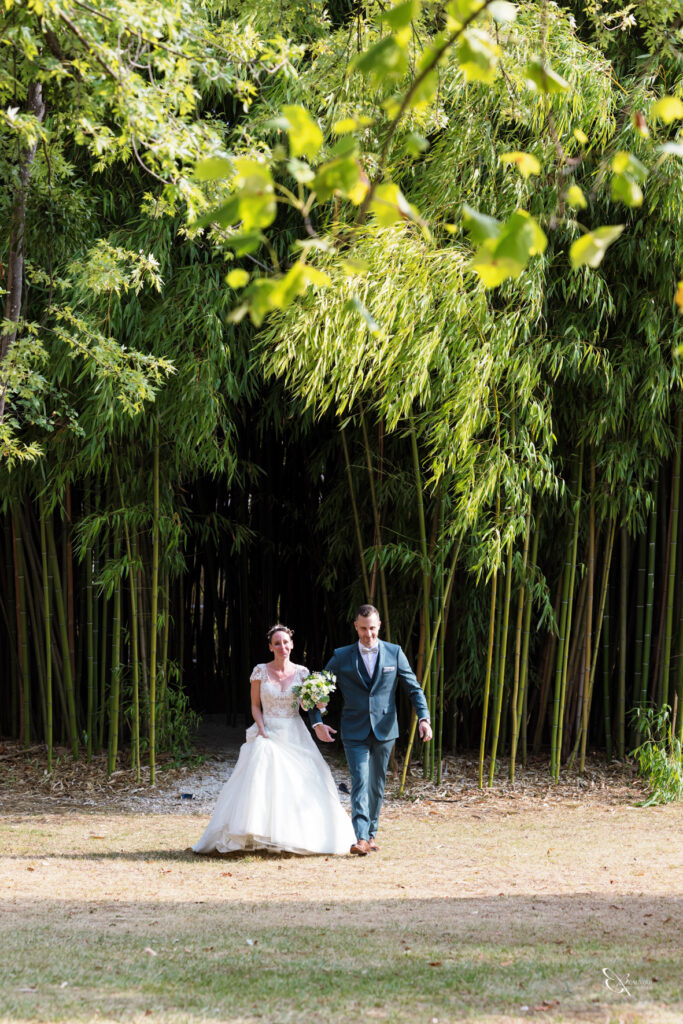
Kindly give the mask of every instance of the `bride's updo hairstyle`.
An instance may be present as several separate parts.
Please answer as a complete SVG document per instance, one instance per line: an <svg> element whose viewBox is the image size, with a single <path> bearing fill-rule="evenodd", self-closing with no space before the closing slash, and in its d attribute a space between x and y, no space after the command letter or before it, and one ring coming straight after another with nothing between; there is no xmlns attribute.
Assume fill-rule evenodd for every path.
<svg viewBox="0 0 683 1024"><path fill-rule="evenodd" d="M267 633L267 642L270 643L272 638L273 634L280 631L285 632L291 639L293 636L293 630L283 624L277 623L270 628Z"/></svg>

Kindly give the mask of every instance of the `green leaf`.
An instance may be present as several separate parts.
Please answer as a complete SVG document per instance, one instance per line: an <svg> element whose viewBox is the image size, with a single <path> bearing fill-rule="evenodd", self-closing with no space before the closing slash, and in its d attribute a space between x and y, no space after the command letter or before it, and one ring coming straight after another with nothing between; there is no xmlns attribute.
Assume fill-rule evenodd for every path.
<svg viewBox="0 0 683 1024"><path fill-rule="evenodd" d="M303 156L312 160L317 154L323 142L323 135L317 123L303 107L298 105L285 105L281 110L289 126L289 145L292 156L297 157Z"/></svg>
<svg viewBox="0 0 683 1024"><path fill-rule="evenodd" d="M574 136L579 143L584 146L588 144L589 139L585 132L581 128L576 128L573 132Z"/></svg>
<svg viewBox="0 0 683 1024"><path fill-rule="evenodd" d="M676 120L683 118L683 102L680 98L672 96L665 96L656 101L652 106L651 111L651 117L663 121L666 125Z"/></svg>
<svg viewBox="0 0 683 1024"><path fill-rule="evenodd" d="M370 208L380 226L385 227L406 219L419 220L419 215L407 200L398 187L392 183L380 184L376 189Z"/></svg>
<svg viewBox="0 0 683 1024"><path fill-rule="evenodd" d="M525 267L515 260L498 258L485 251L481 251L467 264L467 268L477 273L482 282L487 289L497 287L509 278L517 279Z"/></svg>
<svg viewBox="0 0 683 1024"><path fill-rule="evenodd" d="M461 69L467 80L481 81L487 84L492 84L496 78L498 60L502 53L501 49L485 32L475 29L471 29L464 34L457 48L457 59Z"/></svg>
<svg viewBox="0 0 683 1024"><path fill-rule="evenodd" d="M250 274L245 269L237 268L229 272L226 278L226 281L229 286L235 289L242 288L247 285L250 279Z"/></svg>
<svg viewBox="0 0 683 1024"><path fill-rule="evenodd" d="M572 244L569 255L573 270L585 265L595 268L600 265L607 249L621 234L624 229L624 225L613 225L599 228L584 235Z"/></svg>
<svg viewBox="0 0 683 1024"><path fill-rule="evenodd" d="M242 256L254 252L264 243L265 239L261 232L235 232L228 237L226 241L227 245L234 250L236 256Z"/></svg>
<svg viewBox="0 0 683 1024"><path fill-rule="evenodd" d="M526 65L525 75L530 88L552 95L564 92L569 89L569 83L539 58L534 58Z"/></svg>
<svg viewBox="0 0 683 1024"><path fill-rule="evenodd" d="M329 153L331 157L353 156L357 155L359 148L359 144L357 139L351 135L347 134L339 139L334 145Z"/></svg>
<svg viewBox="0 0 683 1024"><path fill-rule="evenodd" d="M630 207L640 207L643 202L643 193L640 185L629 176L622 174L616 174L612 177L610 193L613 200L621 202Z"/></svg>
<svg viewBox="0 0 683 1024"><path fill-rule="evenodd" d="M293 158L287 162L287 168L294 178L300 183L305 184L310 182L315 178L315 173L311 167L306 163L297 159Z"/></svg>
<svg viewBox="0 0 683 1024"><path fill-rule="evenodd" d="M578 185L574 184L568 188L565 197L569 205L575 208L583 209L587 208L587 202L582 189Z"/></svg>
<svg viewBox="0 0 683 1024"><path fill-rule="evenodd" d="M406 27L419 16L421 8L421 0L407 0L407 1L384 11L382 17L389 25L392 30L396 32Z"/></svg>
<svg viewBox="0 0 683 1024"><path fill-rule="evenodd" d="M509 164L514 164L525 179L532 175L536 175L540 174L541 166L537 158L531 154L519 151L514 151L500 155L500 163Z"/></svg>
<svg viewBox="0 0 683 1024"><path fill-rule="evenodd" d="M233 196L219 207L206 213L195 222L195 226L200 227L205 227L213 223L217 223L222 227L227 227L237 223L240 219L240 200L239 196Z"/></svg>
<svg viewBox="0 0 683 1024"><path fill-rule="evenodd" d="M195 169L195 176L199 181L218 180L230 178L234 175L235 167L231 161L222 157L212 157L201 160L197 163Z"/></svg>
<svg viewBox="0 0 683 1024"><path fill-rule="evenodd" d="M414 158L417 158L421 153L426 151L429 147L429 142L419 133L414 131L405 136L403 142L404 148L407 153Z"/></svg>
<svg viewBox="0 0 683 1024"><path fill-rule="evenodd" d="M338 135L344 135L366 127L374 123L373 118L365 116L356 116L342 119L334 123L331 130Z"/></svg>
<svg viewBox="0 0 683 1024"><path fill-rule="evenodd" d="M502 230L501 222L492 217L481 213L466 204L463 207L463 219L465 227L472 240L475 244L480 244L489 239L496 239L500 237Z"/></svg>
<svg viewBox="0 0 683 1024"><path fill-rule="evenodd" d="M617 174L626 174L632 177L639 182L644 182L648 174L648 169L644 164L630 153L623 151L619 151L613 158L611 164L612 170Z"/></svg>
<svg viewBox="0 0 683 1024"><path fill-rule="evenodd" d="M407 46L400 43L395 36L388 36L352 60L349 67L358 71L366 77L376 86L381 84L383 80L401 77L405 74L409 66L409 59Z"/></svg>
<svg viewBox="0 0 683 1024"><path fill-rule="evenodd" d="M361 202L367 190L367 184L362 183L359 165L353 157L342 157L319 166L313 182L313 187L321 201L325 201L336 192L347 196L357 205Z"/></svg>
<svg viewBox="0 0 683 1024"><path fill-rule="evenodd" d="M269 226L275 218L277 210L272 177L268 167L256 160L245 157L235 158L235 165L237 172L237 181L241 186L238 196L240 218L244 228L247 232Z"/></svg>
<svg viewBox="0 0 683 1024"><path fill-rule="evenodd" d="M448 14L459 24L463 24L471 17L483 8L484 4L483 0L451 0L446 9Z"/></svg>
<svg viewBox="0 0 683 1024"><path fill-rule="evenodd" d="M467 228L472 238L477 237L481 244L467 268L478 274L486 288L494 288L508 278L516 279L526 267L530 258L543 252L547 245L547 237L535 220L527 211L518 210L503 224L469 209Z"/></svg>

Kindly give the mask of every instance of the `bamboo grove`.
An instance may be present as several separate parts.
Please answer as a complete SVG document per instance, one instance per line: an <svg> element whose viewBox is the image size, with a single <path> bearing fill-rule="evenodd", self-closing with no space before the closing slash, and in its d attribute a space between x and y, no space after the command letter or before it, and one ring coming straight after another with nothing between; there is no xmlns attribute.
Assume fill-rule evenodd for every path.
<svg viewBox="0 0 683 1024"><path fill-rule="evenodd" d="M9 187L0 200L6 309L2 335L0 439L0 733L86 758L106 749L109 767L149 764L152 783L158 754L187 749L194 712L222 712L235 724L249 713L249 668L265 656L264 633L276 618L294 627L296 659L317 668L349 637L352 609L366 599L380 607L384 637L402 644L422 680L436 726L434 743L419 751L408 707L402 705L405 774L411 754L420 753L426 774L439 782L446 751L479 750L479 785L492 784L503 758L513 781L517 764L542 755L554 780L594 751L623 760L639 741L638 708L670 709L669 724L683 738L683 522L680 516L682 417L679 359L683 319L673 296L683 271L683 170L675 120L668 128L645 116L658 95L683 96L673 7L636 5L639 24L616 32L589 7L522 4L493 86L466 80L454 60L441 62L436 101L417 107L393 135L360 124L361 155L371 170L385 142L393 180L421 217L389 226L373 223L352 235L353 208L335 195L310 220L311 267L335 286L309 290L257 324L236 314L235 271L290 260L300 221L296 209L282 209L262 249L229 247L224 228L193 227L215 188L192 175L196 162L221 147L254 154L282 146L276 115L285 105L304 103L326 127L363 109L376 125L376 96L347 73L350 61L376 30L376 5L281 4L278 15L254 5L184 5L163 29L145 3L125 54L114 46L121 11L86 23L99 41L84 60L81 21L44 41L35 14L18 4L5 29L2 81L6 134L0 157ZM549 245L521 276L487 292L470 272L472 245L457 223L472 200L490 216L504 218L521 205L543 221ZM570 269L566 254L580 227L562 209L572 180L589 199L595 223L625 222L624 232L597 268ZM624 210L602 185L613 153L648 145L650 132L664 148L648 176L644 202ZM541 46L573 88L547 103L522 88L514 70ZM498 159L504 151L533 151L542 173L529 179ZM427 5L414 45L427 47L439 5ZM348 249L342 256L318 242L330 222ZM36 49L26 52L27 23Z"/></svg>

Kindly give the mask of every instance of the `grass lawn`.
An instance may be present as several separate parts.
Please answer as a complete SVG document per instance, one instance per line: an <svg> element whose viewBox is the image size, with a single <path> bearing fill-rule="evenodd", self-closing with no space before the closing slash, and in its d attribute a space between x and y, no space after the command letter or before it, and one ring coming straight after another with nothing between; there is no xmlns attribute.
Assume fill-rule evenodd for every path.
<svg viewBox="0 0 683 1024"><path fill-rule="evenodd" d="M0 1020L13 1022L84 1021L235 1022L471 1022L565 1021L666 1024L683 1021L683 804L647 809L632 806L637 794L615 798L605 792L584 798L520 799L483 794L466 801L389 802L382 822L381 852L364 858L261 855L198 858L187 849L203 830L207 816L177 812L143 813L118 810L115 799L87 811L62 800L53 806L5 800L0 828Z"/></svg>

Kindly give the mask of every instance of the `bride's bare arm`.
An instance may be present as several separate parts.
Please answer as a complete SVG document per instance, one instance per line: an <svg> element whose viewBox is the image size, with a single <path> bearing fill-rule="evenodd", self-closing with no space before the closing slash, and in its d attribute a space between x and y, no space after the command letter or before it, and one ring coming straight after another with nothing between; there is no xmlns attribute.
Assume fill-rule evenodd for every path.
<svg viewBox="0 0 683 1024"><path fill-rule="evenodd" d="M260 696L260 679L251 679L251 709L253 718L257 725L259 734L266 738L268 735L264 725L261 701Z"/></svg>

